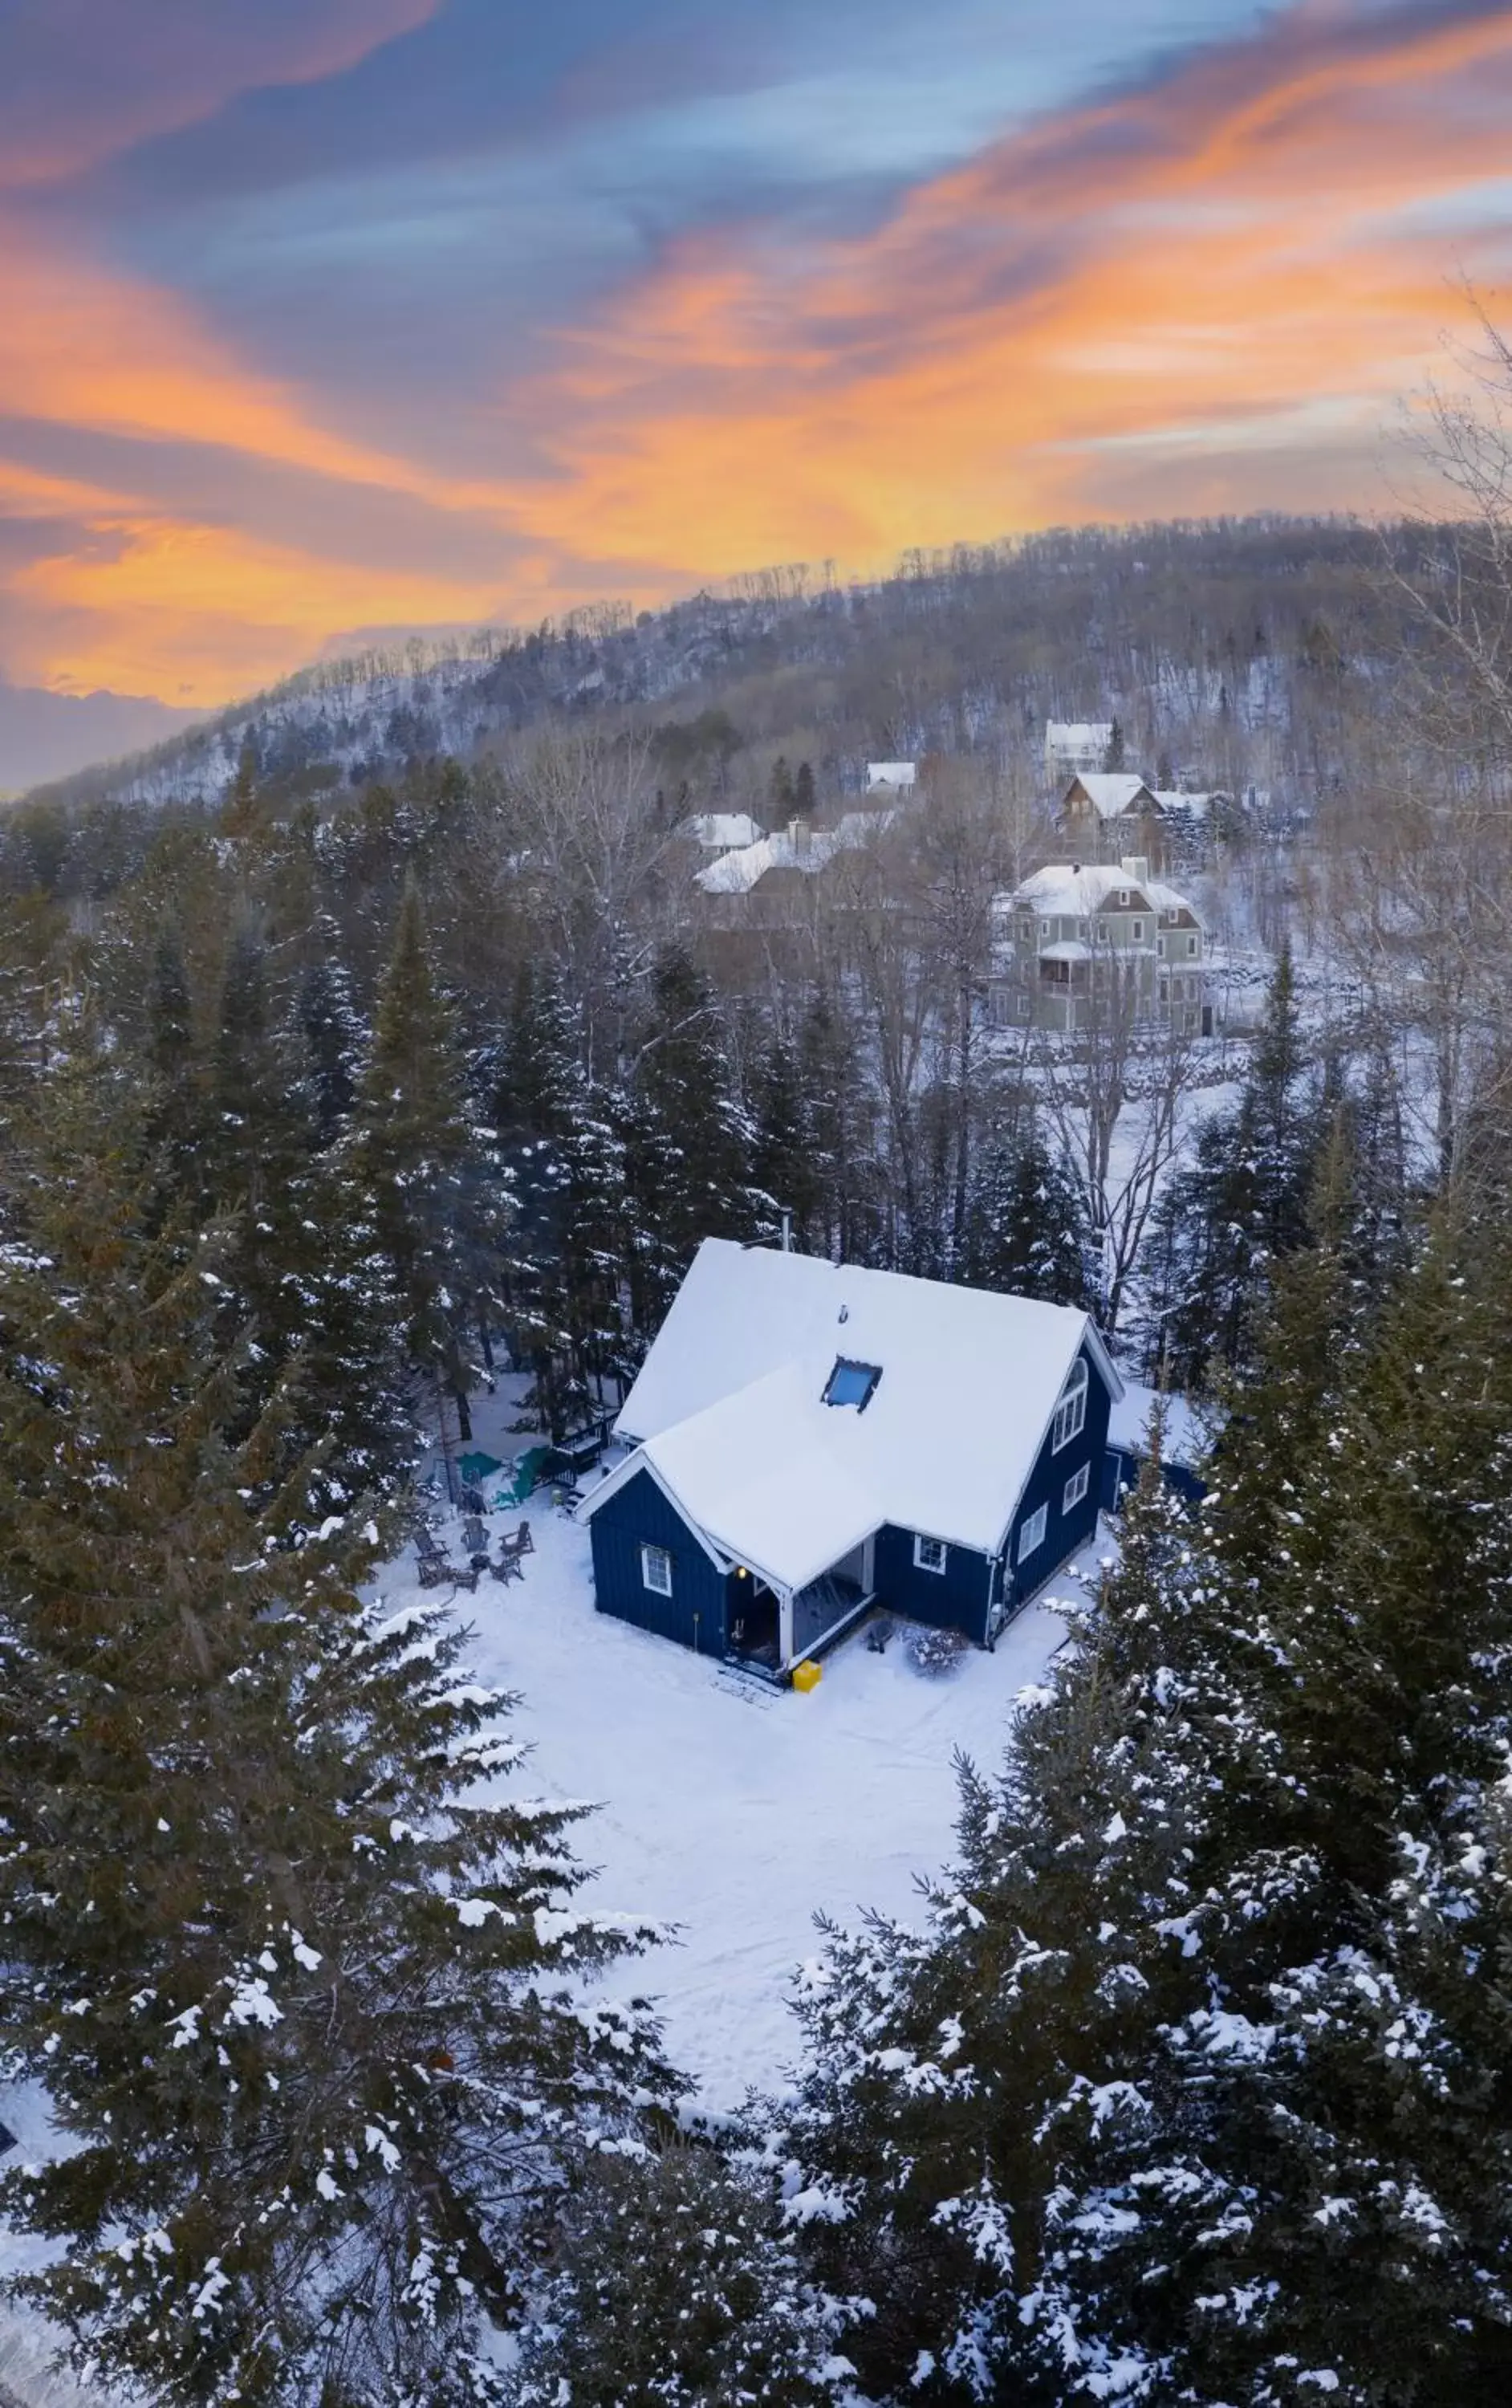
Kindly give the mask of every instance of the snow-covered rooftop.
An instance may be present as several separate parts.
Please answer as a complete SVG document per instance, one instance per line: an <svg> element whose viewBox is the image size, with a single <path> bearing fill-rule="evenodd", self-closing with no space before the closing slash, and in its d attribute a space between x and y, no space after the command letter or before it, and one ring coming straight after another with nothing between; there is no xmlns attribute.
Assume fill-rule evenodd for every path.
<svg viewBox="0 0 1512 2408"><path fill-rule="evenodd" d="M1120 1384L1086 1314L1068 1308L710 1239L700 1250L618 1418L619 1434L640 1445L611 1478L616 1486L648 1464L682 1511L731 1562L747 1565L785 1589L803 1587L886 1522L991 1555L1000 1546L1077 1354L1089 1336L1112 1386ZM881 1375L863 1410L823 1402L825 1385L840 1359L878 1368Z"/></svg>
<svg viewBox="0 0 1512 2408"><path fill-rule="evenodd" d="M910 761L871 762L867 764L866 782L868 791L912 789L917 783L917 763Z"/></svg>
<svg viewBox="0 0 1512 2408"><path fill-rule="evenodd" d="M1105 909L1110 899L1124 892L1139 895L1152 910L1187 912L1200 927L1202 924L1190 899L1169 884L1140 874L1126 865L1089 865L1059 864L1047 866L1021 883L1010 896L1006 909L1024 908L1048 916L1089 916Z"/></svg>
<svg viewBox="0 0 1512 2408"><path fill-rule="evenodd" d="M747 847L761 841L763 832L759 823L748 813L706 813L692 815L683 824L685 832L705 850L722 852Z"/></svg>
<svg viewBox="0 0 1512 2408"><path fill-rule="evenodd" d="M896 813L889 810L846 812L834 829L787 828L724 854L697 874L695 882L706 895L749 893L771 869L792 868L813 875L826 867L838 853L862 846L890 824Z"/></svg>
<svg viewBox="0 0 1512 2408"><path fill-rule="evenodd" d="M1153 795L1144 780L1134 772L1080 772L1074 781L1085 794L1099 817L1105 820L1125 815L1142 796L1153 803Z"/></svg>
<svg viewBox="0 0 1512 2408"><path fill-rule="evenodd" d="M1141 1383L1126 1380L1121 1395L1112 1408L1108 1434L1108 1445L1143 1457L1148 1452L1151 1420L1158 1406L1163 1416L1162 1456L1164 1461L1191 1468L1206 1454L1212 1434L1210 1425L1217 1415L1203 1416L1184 1396L1173 1393L1162 1395Z"/></svg>

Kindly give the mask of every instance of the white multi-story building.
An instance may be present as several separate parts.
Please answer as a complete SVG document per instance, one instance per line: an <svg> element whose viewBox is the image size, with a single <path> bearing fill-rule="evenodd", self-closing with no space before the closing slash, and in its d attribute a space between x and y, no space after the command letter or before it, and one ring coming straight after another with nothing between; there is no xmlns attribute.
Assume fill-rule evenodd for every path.
<svg viewBox="0 0 1512 2408"><path fill-rule="evenodd" d="M1034 1025L1070 1032L1089 1028L1100 1016L1131 1010L1136 1018L1161 1021L1181 1034L1209 1034L1212 1026L1203 924L1188 897L1150 876L1148 859L1131 855L1116 865L1052 864L994 900L992 1009L999 1025Z"/></svg>

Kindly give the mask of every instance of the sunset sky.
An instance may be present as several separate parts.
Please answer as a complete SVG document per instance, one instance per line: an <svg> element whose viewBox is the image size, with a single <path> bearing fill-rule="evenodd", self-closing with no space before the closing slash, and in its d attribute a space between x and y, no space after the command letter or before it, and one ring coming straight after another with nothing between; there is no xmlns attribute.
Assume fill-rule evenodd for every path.
<svg viewBox="0 0 1512 2408"><path fill-rule="evenodd" d="M765 563L826 557L865 570L902 549L1089 519L1384 504L1382 441L1396 399L1434 373L1471 279L1496 312L1512 245L1512 0L1316 0L1267 8L1230 0L10 0L0 13L0 678L215 704L370 631L527 621L602 595L653 601Z"/></svg>

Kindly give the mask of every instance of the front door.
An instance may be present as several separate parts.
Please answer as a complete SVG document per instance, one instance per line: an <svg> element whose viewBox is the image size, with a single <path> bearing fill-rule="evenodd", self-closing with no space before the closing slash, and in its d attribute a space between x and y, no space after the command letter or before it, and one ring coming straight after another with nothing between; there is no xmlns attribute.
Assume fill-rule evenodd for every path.
<svg viewBox="0 0 1512 2408"><path fill-rule="evenodd" d="M756 1662L775 1672L780 1662L779 1600L768 1585L753 1578L735 1584L729 1610L730 1654L740 1659Z"/></svg>

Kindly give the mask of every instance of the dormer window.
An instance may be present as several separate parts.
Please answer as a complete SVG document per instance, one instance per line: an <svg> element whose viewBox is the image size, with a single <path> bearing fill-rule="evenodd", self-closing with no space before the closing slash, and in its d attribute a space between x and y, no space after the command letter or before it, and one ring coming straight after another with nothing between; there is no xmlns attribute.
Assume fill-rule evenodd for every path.
<svg viewBox="0 0 1512 2408"><path fill-rule="evenodd" d="M861 1412L867 1405L881 1377L881 1368L845 1358L837 1358L823 1392L823 1401L830 1406L852 1407Z"/></svg>
<svg viewBox="0 0 1512 2408"><path fill-rule="evenodd" d="M1124 888L1118 891L1118 904L1120 909L1129 909L1132 900L1131 890Z"/></svg>

